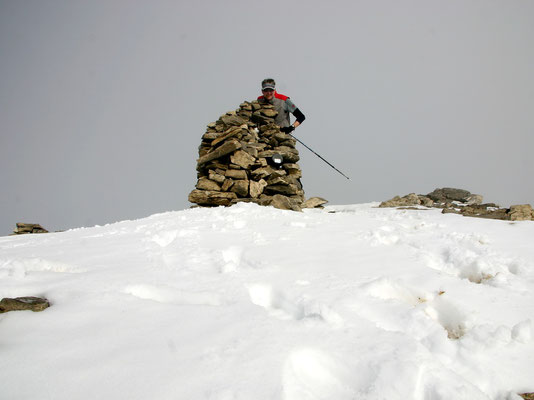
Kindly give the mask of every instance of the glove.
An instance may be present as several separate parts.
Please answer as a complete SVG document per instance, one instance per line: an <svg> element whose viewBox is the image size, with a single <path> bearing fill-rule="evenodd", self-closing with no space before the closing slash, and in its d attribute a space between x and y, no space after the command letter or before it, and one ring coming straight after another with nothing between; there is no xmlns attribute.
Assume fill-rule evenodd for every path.
<svg viewBox="0 0 534 400"><path fill-rule="evenodd" d="M289 133L295 130L295 127L291 125L287 127L284 127L280 128L280 131L284 133Z"/></svg>

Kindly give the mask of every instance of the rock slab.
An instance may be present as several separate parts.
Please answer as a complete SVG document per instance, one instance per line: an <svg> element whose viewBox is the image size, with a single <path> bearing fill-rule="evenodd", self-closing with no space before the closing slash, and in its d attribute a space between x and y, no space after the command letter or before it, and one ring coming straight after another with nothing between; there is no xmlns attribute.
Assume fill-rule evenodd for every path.
<svg viewBox="0 0 534 400"><path fill-rule="evenodd" d="M50 306L48 300L42 298L36 297L19 297L15 298L3 298L0 302L0 313L3 313L11 311L21 311L28 310L36 312L42 311Z"/></svg>
<svg viewBox="0 0 534 400"><path fill-rule="evenodd" d="M25 234L47 233L49 232L39 224L29 223L16 223L16 228L13 232L14 235Z"/></svg>
<svg viewBox="0 0 534 400"><path fill-rule="evenodd" d="M493 203L482 203L483 196L471 193L467 190L451 188L434 189L434 191L426 195L418 195L412 193L402 197L398 196L383 202L378 207L412 207L421 206L439 208L443 209L442 213L447 214L452 213L472 217L516 221L530 221L534 220L534 211L530 204L518 205L513 205L509 208L503 208Z"/></svg>

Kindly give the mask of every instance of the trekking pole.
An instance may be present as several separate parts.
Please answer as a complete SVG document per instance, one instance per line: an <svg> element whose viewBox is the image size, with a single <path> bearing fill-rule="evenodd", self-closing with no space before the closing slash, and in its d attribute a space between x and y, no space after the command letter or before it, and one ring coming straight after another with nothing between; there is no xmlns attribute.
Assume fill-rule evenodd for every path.
<svg viewBox="0 0 534 400"><path fill-rule="evenodd" d="M344 174L329 162L313 150L296 137L290 133L289 134L290 136L294 138L294 139L305 147L317 156L335 170L347 179L350 180L350 178Z"/></svg>

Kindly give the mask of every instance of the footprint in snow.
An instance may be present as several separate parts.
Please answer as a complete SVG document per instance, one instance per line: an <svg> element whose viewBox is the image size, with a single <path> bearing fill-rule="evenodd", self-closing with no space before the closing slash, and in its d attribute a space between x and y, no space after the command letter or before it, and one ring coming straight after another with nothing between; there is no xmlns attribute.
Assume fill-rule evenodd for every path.
<svg viewBox="0 0 534 400"><path fill-rule="evenodd" d="M457 339L463 336L467 329L467 317L463 312L444 297L445 293L440 291L434 293L426 292L407 287L401 283L390 280L386 278L380 278L368 284L363 287L369 295L379 299L390 301L392 300L410 306L410 311L416 307L423 310L425 315L439 324L447 333L448 339ZM392 319L390 315L383 321L379 324L383 329L390 330L402 330L403 322L405 318L409 318L414 326L423 321L418 321L420 310L413 314L399 314L400 309L393 314L401 319L395 324L395 318ZM392 304L389 308L393 309L396 304ZM377 315L372 315L375 320Z"/></svg>
<svg viewBox="0 0 534 400"><path fill-rule="evenodd" d="M468 320L467 315L456 306L442 296L438 296L424 308L424 312L431 318L442 326L446 330L448 339L455 340L461 338L467 332L468 326Z"/></svg>
<svg viewBox="0 0 534 400"><path fill-rule="evenodd" d="M73 274L86 272L86 270L77 266L61 262L43 259L41 258L18 258L14 259L0 259L0 276L8 276L18 278L24 278L28 273L39 272L70 273Z"/></svg>
<svg viewBox="0 0 534 400"><path fill-rule="evenodd" d="M432 254L425 254L428 266L439 271L462 279L466 279L475 284L484 284L496 286L501 286L505 285L509 278L520 273L522 266L520 261L487 251L486 249L474 249L454 245L446 247L438 256Z"/></svg>
<svg viewBox="0 0 534 400"><path fill-rule="evenodd" d="M123 293L145 300L150 300L162 303L166 303L182 305L197 305L218 306L222 304L220 295L212 292L200 292L180 290L179 289L161 285L156 285L138 284L136 285L129 285L123 289Z"/></svg>
<svg viewBox="0 0 534 400"><path fill-rule="evenodd" d="M283 400L327 400L334 399L339 400L350 399L354 399L355 393L351 386L354 379L352 372L345 367L342 362L336 360L324 352L316 349L308 348L303 348L292 351L284 364L282 380L283 394Z"/></svg>
<svg viewBox="0 0 534 400"><path fill-rule="evenodd" d="M242 254L244 249L239 246L231 246L226 249L222 251L222 256L224 264L222 265L221 270L222 273L230 273L236 271L239 267L241 262Z"/></svg>
<svg viewBox="0 0 534 400"><path fill-rule="evenodd" d="M283 320L314 320L329 323L332 327L337 328L343 326L343 319L337 313L327 306L321 303L303 298L297 301L292 300L282 292L266 284L255 284L248 286L249 295L252 303L264 308L273 317Z"/></svg>

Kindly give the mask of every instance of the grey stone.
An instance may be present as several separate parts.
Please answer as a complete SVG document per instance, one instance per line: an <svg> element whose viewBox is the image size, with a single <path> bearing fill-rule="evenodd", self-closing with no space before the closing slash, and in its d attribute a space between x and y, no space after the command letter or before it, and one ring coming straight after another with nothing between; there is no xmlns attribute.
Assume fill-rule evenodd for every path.
<svg viewBox="0 0 534 400"><path fill-rule="evenodd" d="M432 192L426 195L435 202L440 202L444 203L452 201L456 201L466 203L470 200L472 195L469 191L461 189L451 188L439 188L441 189L436 189Z"/></svg>

